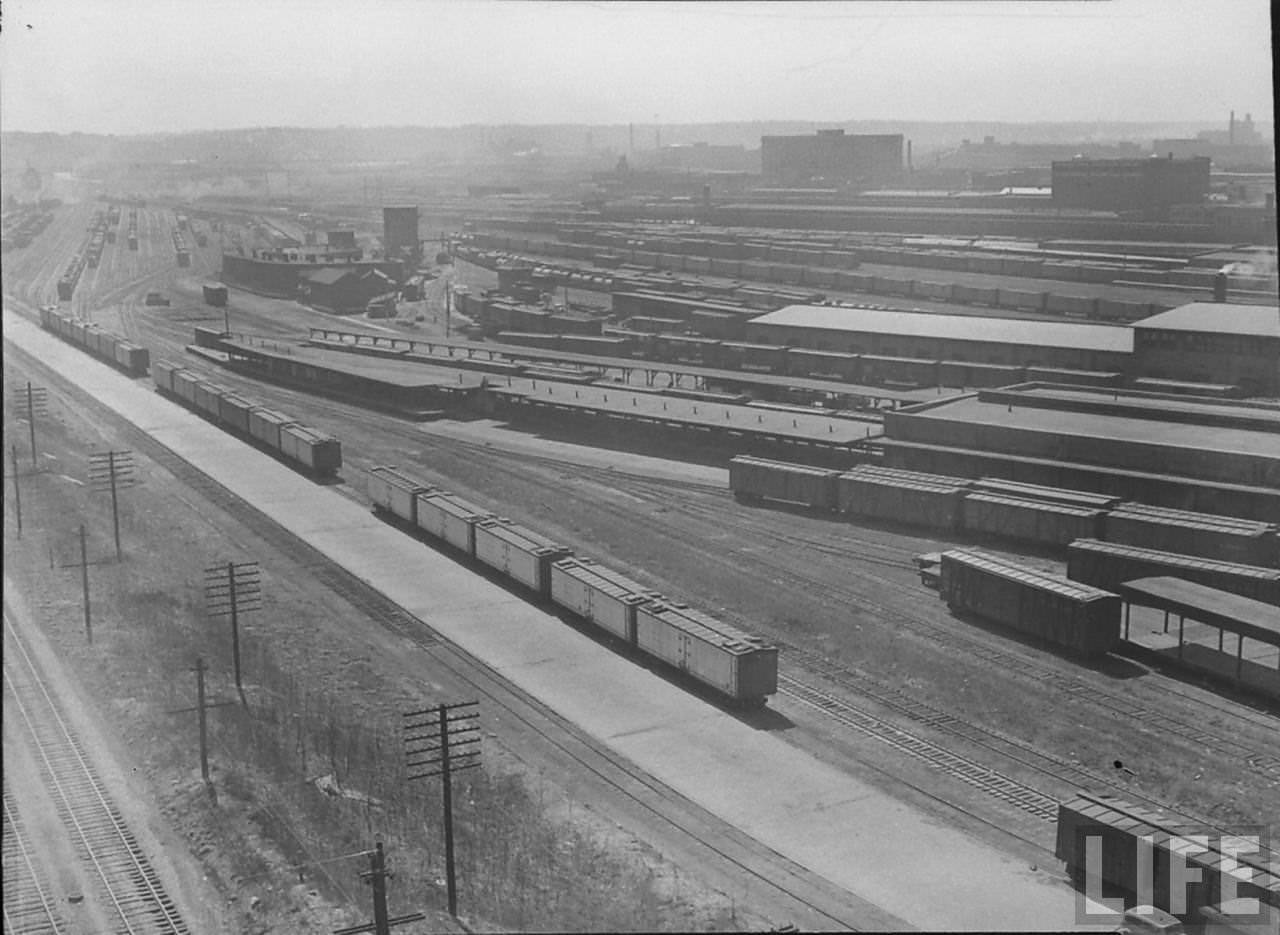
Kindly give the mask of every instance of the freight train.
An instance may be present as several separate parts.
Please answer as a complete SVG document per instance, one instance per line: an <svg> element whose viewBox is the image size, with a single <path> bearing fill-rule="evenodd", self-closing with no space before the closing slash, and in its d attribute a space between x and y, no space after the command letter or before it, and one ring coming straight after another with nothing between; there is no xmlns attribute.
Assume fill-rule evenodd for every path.
<svg viewBox="0 0 1280 935"><path fill-rule="evenodd" d="M528 596L555 605L597 630L612 636L637 653L668 665L737 706L759 706L777 690L777 647L704 613L666 598L589 559L574 556L571 550L531 530L387 466L370 469L368 491L377 511L491 569Z"/></svg>
<svg viewBox="0 0 1280 935"><path fill-rule="evenodd" d="M40 309L40 318L42 327L87 352L135 377L145 376L149 370L150 354L148 349L76 317L55 307L45 306Z"/></svg>
<svg viewBox="0 0 1280 935"><path fill-rule="evenodd" d="M152 378L160 392L182 402L226 430L257 443L290 464L318 477L334 476L342 465L341 445L337 439L306 426L287 415L260 405L223 386L204 380L197 374L171 362L157 361L151 367Z"/></svg>
<svg viewBox="0 0 1280 935"><path fill-rule="evenodd" d="M1014 482L992 477L973 479L908 471L866 463L846 471L775 461L744 455L730 461L730 489L743 501L775 500L825 511L929 527L951 533L968 532L1061 548L1078 539L1104 540L1121 545L1163 548L1221 562L1280 569L1280 535L1275 524L1120 501L1118 497Z"/></svg>

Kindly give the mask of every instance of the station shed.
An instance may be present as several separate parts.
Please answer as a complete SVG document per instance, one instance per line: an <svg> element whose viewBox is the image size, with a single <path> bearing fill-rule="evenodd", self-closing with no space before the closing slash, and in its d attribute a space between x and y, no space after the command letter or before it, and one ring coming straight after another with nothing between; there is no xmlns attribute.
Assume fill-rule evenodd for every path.
<svg viewBox="0 0 1280 935"><path fill-rule="evenodd" d="M1189 619L1216 628L1218 635L1218 650L1222 653L1225 633L1230 632L1237 636L1234 679L1239 686L1243 668L1243 646L1246 638L1262 642L1280 649L1280 616L1275 607L1253 599L1174 577L1160 576L1137 579L1120 584L1117 589L1125 602L1124 639L1129 639L1130 616L1132 605L1148 607L1164 612L1164 626L1167 633L1171 615L1178 616L1178 659L1183 659L1185 621Z"/></svg>

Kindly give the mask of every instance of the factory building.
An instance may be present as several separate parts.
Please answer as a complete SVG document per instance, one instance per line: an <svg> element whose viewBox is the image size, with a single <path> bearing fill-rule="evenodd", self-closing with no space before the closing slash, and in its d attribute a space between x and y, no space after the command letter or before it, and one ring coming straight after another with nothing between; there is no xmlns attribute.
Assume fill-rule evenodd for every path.
<svg viewBox="0 0 1280 935"><path fill-rule="evenodd" d="M1052 162L1052 199L1056 207L1143 213L1149 216L1162 216L1173 205L1202 203L1209 192L1210 159L1197 156L1185 159L1167 158L1123 159L1076 159Z"/></svg>
<svg viewBox="0 0 1280 935"><path fill-rule="evenodd" d="M766 184L778 186L801 186L817 182L827 186L847 186L861 188L874 188L899 182L903 171L904 136L900 134L874 135L847 135L843 129L822 130L813 136L762 136L761 157L762 173Z"/></svg>
<svg viewBox="0 0 1280 935"><path fill-rule="evenodd" d="M824 306L794 305L754 318L747 325L747 341L881 356L1126 373L1130 366L1134 334L1129 328L1107 325Z"/></svg>
<svg viewBox="0 0 1280 935"><path fill-rule="evenodd" d="M409 259L415 263L421 261L421 246L419 234L419 214L417 206L387 206L383 208L384 224L383 242L387 259Z"/></svg>
<svg viewBox="0 0 1280 935"><path fill-rule="evenodd" d="M1145 376L1239 386L1254 394L1280 395L1280 308L1224 303L1191 303L1137 322L1133 325L1135 370Z"/></svg>
<svg viewBox="0 0 1280 935"><path fill-rule="evenodd" d="M299 276L299 287L303 300L308 304L321 309L338 313L351 313L363 311L371 300L395 290L396 281L377 269L364 269L353 267L333 267L308 271Z"/></svg>

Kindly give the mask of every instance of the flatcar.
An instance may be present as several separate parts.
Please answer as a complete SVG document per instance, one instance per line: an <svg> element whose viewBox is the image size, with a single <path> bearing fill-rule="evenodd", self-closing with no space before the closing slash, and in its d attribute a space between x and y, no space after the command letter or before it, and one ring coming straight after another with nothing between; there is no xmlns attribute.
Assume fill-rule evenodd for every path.
<svg viewBox="0 0 1280 935"><path fill-rule="evenodd" d="M1098 656L1113 650L1120 640L1121 599L1118 595L1074 581L1015 564L977 550L949 550L941 554L940 594L952 610L968 611L1088 657Z"/></svg>

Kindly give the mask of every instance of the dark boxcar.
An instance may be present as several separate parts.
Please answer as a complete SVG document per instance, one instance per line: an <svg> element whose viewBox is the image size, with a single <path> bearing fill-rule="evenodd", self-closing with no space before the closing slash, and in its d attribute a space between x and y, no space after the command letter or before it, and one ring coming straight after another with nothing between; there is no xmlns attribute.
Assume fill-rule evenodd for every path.
<svg viewBox="0 0 1280 935"><path fill-rule="evenodd" d="M569 548L558 544L525 527L505 519L491 518L476 523L474 531L474 557L478 560L522 584L543 597L549 597L551 588L551 567L553 563L572 554Z"/></svg>
<svg viewBox="0 0 1280 935"><path fill-rule="evenodd" d="M739 704L758 705L777 690L777 648L699 611L677 604L654 601L638 606L636 610L636 645L642 651L680 670Z"/></svg>
<svg viewBox="0 0 1280 935"><path fill-rule="evenodd" d="M588 559L572 557L559 560L552 565L550 597L554 603L576 614L596 626L634 645L637 607L659 596L632 580Z"/></svg>
<svg viewBox="0 0 1280 935"><path fill-rule="evenodd" d="M1155 548L1225 561L1266 566L1276 566L1274 527L1267 523L1244 521L1227 521L1214 515L1145 507L1141 505L1124 504L1110 512L1105 521L1103 538L1107 541L1150 548Z"/></svg>
<svg viewBox="0 0 1280 935"><path fill-rule="evenodd" d="M768 499L801 504L827 510L835 510L837 501L836 480L839 471L807 465L779 462L746 455L734 457L730 462L730 488L739 499L748 500Z"/></svg>
<svg viewBox="0 0 1280 935"><path fill-rule="evenodd" d="M839 511L846 514L873 517L883 520L950 530L959 529L965 488L908 481L871 473L846 472L838 477L837 484Z"/></svg>
<svg viewBox="0 0 1280 935"><path fill-rule="evenodd" d="M389 513L413 525L417 525L417 495L429 493L432 489L431 485L401 473L393 467L385 466L376 466L368 470L367 490L375 510Z"/></svg>
<svg viewBox="0 0 1280 935"><path fill-rule="evenodd" d="M1080 539L1068 545L1068 575L1071 579L1104 588L1113 588L1124 582L1144 577L1173 576L1275 605L1280 606L1280 569L1233 563L1145 548L1110 543L1093 539Z"/></svg>
<svg viewBox="0 0 1280 935"><path fill-rule="evenodd" d="M225 285L217 284L203 284L202 289L203 299L206 304L216 307L225 307L228 299L228 290Z"/></svg>
<svg viewBox="0 0 1280 935"><path fill-rule="evenodd" d="M435 538L450 544L471 556L475 555L475 526L479 521L493 516L490 512L448 492L439 491L416 495L417 527Z"/></svg>
<svg viewBox="0 0 1280 935"><path fill-rule="evenodd" d="M1083 509L1057 504L975 492L964 497L963 522L966 531L1002 536L1008 538L1051 545L1065 545L1078 538L1092 538L1098 536L1103 512L1095 509Z"/></svg>
<svg viewBox="0 0 1280 935"><path fill-rule="evenodd" d="M329 476L335 474L342 465L340 442L335 438L305 426L294 424L281 427L280 434L280 451L289 459L303 466L316 476Z"/></svg>
<svg viewBox="0 0 1280 935"><path fill-rule="evenodd" d="M965 610L1089 657L1108 653L1119 643L1121 600L1117 595L1061 577L1011 563L997 557L973 550L953 550L942 553L940 594L953 610Z"/></svg>
<svg viewBox="0 0 1280 935"><path fill-rule="evenodd" d="M733 369L781 374L786 372L786 356L788 348L784 346L725 341L720 345L720 357L718 366Z"/></svg>

